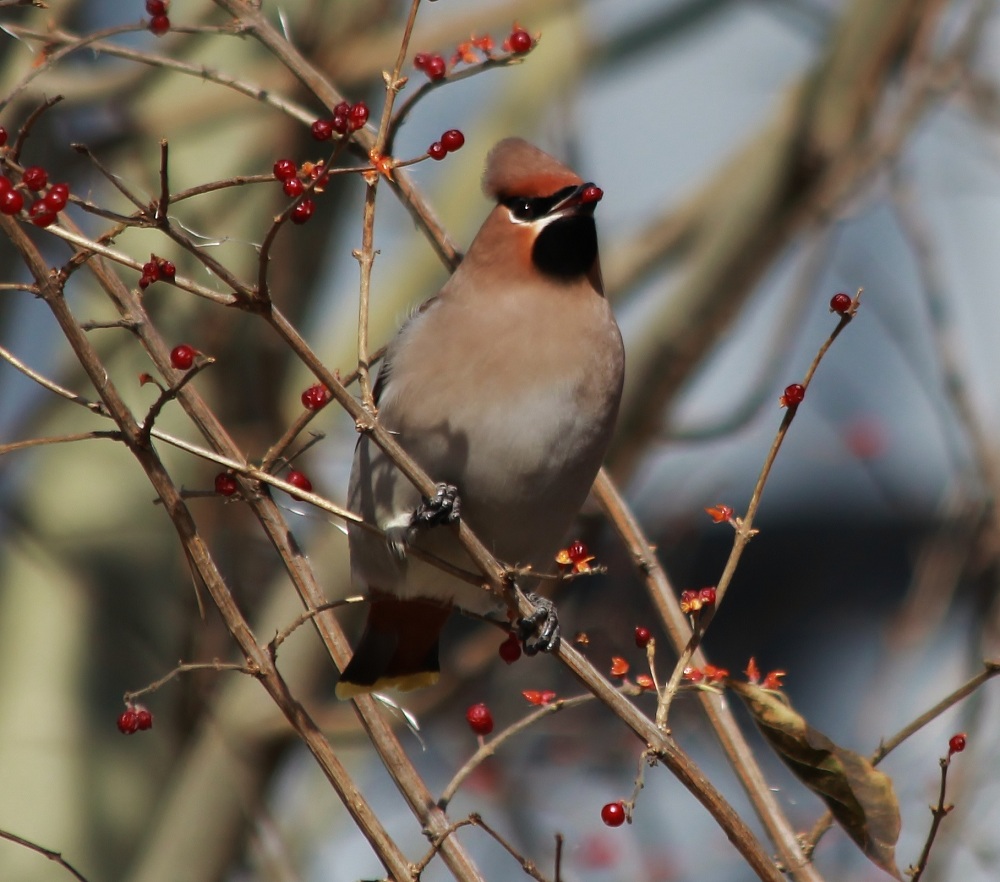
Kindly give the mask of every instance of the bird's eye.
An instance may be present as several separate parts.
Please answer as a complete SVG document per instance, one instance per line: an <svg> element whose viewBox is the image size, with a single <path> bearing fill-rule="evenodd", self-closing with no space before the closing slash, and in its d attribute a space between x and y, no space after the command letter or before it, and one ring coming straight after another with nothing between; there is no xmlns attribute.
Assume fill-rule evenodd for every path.
<svg viewBox="0 0 1000 882"><path fill-rule="evenodd" d="M512 212L513 216L519 220L532 220L536 213L531 200L523 199L512 200L509 206Z"/></svg>

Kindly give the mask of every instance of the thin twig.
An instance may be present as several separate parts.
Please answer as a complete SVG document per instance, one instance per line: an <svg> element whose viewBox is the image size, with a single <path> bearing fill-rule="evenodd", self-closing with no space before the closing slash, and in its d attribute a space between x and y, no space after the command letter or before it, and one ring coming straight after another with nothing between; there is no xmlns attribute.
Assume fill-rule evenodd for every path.
<svg viewBox="0 0 1000 882"><path fill-rule="evenodd" d="M737 520L733 546L716 587L716 603L710 607L703 607L689 642L681 654L668 682L660 696L656 714L656 724L662 728L666 727L670 707L693 655L727 592L746 546L756 532L752 526L759 506L763 491L779 451L798 410L798 404L789 404L762 466L744 517ZM821 346L812 361L801 383L807 393L811 381L821 361L831 346L856 313L864 289L859 289L848 311L842 315L837 325Z"/></svg>
<svg viewBox="0 0 1000 882"><path fill-rule="evenodd" d="M69 872L79 882L88 882L87 878L63 857L60 852L52 850L5 830L0 829L0 838L13 842L39 854L54 862Z"/></svg>
<svg viewBox="0 0 1000 882"><path fill-rule="evenodd" d="M879 746L869 759L873 765L877 765L891 752L929 723L974 692L991 679L1000 673L1000 661L984 660L984 669L905 726L889 738L882 741ZM804 840L806 849L811 852L833 822L832 816L828 811L818 820Z"/></svg>
<svg viewBox="0 0 1000 882"><path fill-rule="evenodd" d="M138 690L125 692L123 698L126 705L133 703L135 699L155 692L181 674L191 672L209 670L218 672L229 671L235 671L256 677L260 673L253 665L220 662L216 660L212 662L198 663L180 663L172 670L157 680Z"/></svg>
<svg viewBox="0 0 1000 882"><path fill-rule="evenodd" d="M732 767L769 835L777 847L781 863L797 882L822 882L821 878L800 847L798 836L777 800L727 702L706 690L697 690L696 695ZM651 600L658 611L674 649L680 654L692 635L689 620L680 610L677 595L656 556L654 548L606 470L601 469L592 491L631 556L636 569L644 580ZM702 667L707 661L702 650L698 649L692 659L697 666Z"/></svg>
<svg viewBox="0 0 1000 882"><path fill-rule="evenodd" d="M67 443L95 439L107 439L121 441L123 436L117 431L92 431L61 436L38 437L15 442L0 444L0 456L19 450L54 444Z"/></svg>
<svg viewBox="0 0 1000 882"><path fill-rule="evenodd" d="M306 611L299 616L283 629L277 632L268 645L268 649L272 656L275 656L278 648L296 630L304 624L310 621L317 615L328 610L338 609L344 606L361 602L366 602L367 598L361 595L355 595L339 600L325 603L318 607Z"/></svg>
<svg viewBox="0 0 1000 882"><path fill-rule="evenodd" d="M557 699L547 705L540 706L515 723L501 731L490 741L483 741L475 752L463 765L445 787L436 804L443 809L446 808L463 782L484 761L495 754L496 750L506 742L538 721L561 710L577 706L594 699L592 694L586 694L564 699Z"/></svg>
<svg viewBox="0 0 1000 882"><path fill-rule="evenodd" d="M918 882L926 868L932 847L937 835L941 823L954 807L945 803L947 784L947 775L951 760L951 754L940 759L941 773L937 805L931 807L932 821L923 849L916 865L908 870L912 882Z"/></svg>

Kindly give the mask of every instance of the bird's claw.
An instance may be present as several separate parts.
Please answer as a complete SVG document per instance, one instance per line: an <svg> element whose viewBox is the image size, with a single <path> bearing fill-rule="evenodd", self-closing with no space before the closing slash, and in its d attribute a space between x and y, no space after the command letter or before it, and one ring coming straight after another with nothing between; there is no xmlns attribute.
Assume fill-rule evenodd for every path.
<svg viewBox="0 0 1000 882"><path fill-rule="evenodd" d="M560 627L554 602L536 593L531 593L525 596L535 607L530 616L518 620L516 624L517 634L523 644L525 653L530 656L543 652L548 653L557 651L560 643Z"/></svg>
<svg viewBox="0 0 1000 882"><path fill-rule="evenodd" d="M424 497L420 505L412 512L410 527L426 527L456 523L460 518L460 500L456 486L444 483L436 484L434 497Z"/></svg>

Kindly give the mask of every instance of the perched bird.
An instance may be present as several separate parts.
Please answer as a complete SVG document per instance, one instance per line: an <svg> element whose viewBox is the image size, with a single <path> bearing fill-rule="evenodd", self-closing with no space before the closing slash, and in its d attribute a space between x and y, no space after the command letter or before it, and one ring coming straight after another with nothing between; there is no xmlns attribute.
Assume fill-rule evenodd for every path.
<svg viewBox="0 0 1000 882"><path fill-rule="evenodd" d="M490 153L483 182L485 194L497 201L459 266L440 292L411 316L389 345L374 388L379 420L440 487L435 499L425 499L367 435L358 440L349 487L349 507L385 531L389 539L348 524L353 582L370 599L366 628L335 690L341 699L393 686L405 690L433 684L439 678L438 637L453 605L482 614L498 607L494 595L405 553L415 546L468 571L476 571L447 522L459 515L501 562L547 571L590 489L611 438L622 389L624 366L623 340L603 291L593 211L603 192L547 154L521 139L502 140ZM542 635L542 648L553 648L558 639L553 618Z"/></svg>

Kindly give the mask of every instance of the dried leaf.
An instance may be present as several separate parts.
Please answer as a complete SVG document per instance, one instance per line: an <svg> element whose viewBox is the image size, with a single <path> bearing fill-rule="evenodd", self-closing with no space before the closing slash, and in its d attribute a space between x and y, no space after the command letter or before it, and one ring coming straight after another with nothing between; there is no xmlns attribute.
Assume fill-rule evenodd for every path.
<svg viewBox="0 0 1000 882"><path fill-rule="evenodd" d="M754 685L730 681L729 686L744 700L762 733L797 778L825 802L837 821L871 861L898 880L903 880L895 861L895 846L900 830L899 808L890 777L876 769L863 757L836 744L812 727L788 703L785 697Z"/></svg>

